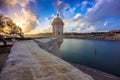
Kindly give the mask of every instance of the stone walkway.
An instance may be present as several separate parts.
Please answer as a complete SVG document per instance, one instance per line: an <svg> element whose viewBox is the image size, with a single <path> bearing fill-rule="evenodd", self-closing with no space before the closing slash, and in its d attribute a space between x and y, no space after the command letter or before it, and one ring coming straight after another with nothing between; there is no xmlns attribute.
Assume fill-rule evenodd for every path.
<svg viewBox="0 0 120 80"><path fill-rule="evenodd" d="M9 57L8 55L8 60L6 62L4 67L3 68L1 73L0 74L0 80L93 80L93 78L86 74L74 67L70 64L59 58L40 48L38 45L38 44L31 40L32 41L26 41L16 42L13 46L11 50Z"/></svg>

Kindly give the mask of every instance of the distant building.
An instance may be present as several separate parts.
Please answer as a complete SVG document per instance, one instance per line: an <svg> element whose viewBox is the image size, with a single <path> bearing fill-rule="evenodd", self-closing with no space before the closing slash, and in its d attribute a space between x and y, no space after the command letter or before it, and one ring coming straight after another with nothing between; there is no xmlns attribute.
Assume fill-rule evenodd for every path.
<svg viewBox="0 0 120 80"><path fill-rule="evenodd" d="M57 38L58 40L62 42L63 40L63 28L64 24L62 20L59 16L59 14L57 14L57 17L53 20L52 24L53 30L53 36Z"/></svg>
<svg viewBox="0 0 120 80"><path fill-rule="evenodd" d="M108 32L110 33L114 33L119 34L120 32L120 30L112 30Z"/></svg>

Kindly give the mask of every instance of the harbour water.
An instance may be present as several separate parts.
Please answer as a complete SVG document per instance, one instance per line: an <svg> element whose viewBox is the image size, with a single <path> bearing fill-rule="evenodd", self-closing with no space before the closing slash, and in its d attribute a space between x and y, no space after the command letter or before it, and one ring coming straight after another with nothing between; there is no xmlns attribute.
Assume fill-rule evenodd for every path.
<svg viewBox="0 0 120 80"><path fill-rule="evenodd" d="M69 62L71 62L79 64L85 65L89 67L93 68L109 73L120 77L120 41L116 41L102 40L95 40L79 39L64 39L64 41L61 46L60 49L60 54L63 59Z"/></svg>

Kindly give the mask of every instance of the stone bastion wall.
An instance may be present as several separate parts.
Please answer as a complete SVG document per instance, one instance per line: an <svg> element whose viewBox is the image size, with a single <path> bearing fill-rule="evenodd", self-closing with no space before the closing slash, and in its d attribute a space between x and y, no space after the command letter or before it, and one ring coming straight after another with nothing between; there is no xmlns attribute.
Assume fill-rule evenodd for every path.
<svg viewBox="0 0 120 80"><path fill-rule="evenodd" d="M52 39L43 39L29 40L25 41L15 42L11 49L10 53L4 67L3 67L1 72L0 75L0 80L92 80L94 79L90 76L86 74L74 67L72 65L58 57L57 57L50 53L51 52L53 52L55 53L58 52L59 45L58 47L57 45L56 39L50 38ZM57 50L54 52L54 51L56 48ZM57 47L55 47L56 45ZM45 49L42 49L43 48Z"/></svg>

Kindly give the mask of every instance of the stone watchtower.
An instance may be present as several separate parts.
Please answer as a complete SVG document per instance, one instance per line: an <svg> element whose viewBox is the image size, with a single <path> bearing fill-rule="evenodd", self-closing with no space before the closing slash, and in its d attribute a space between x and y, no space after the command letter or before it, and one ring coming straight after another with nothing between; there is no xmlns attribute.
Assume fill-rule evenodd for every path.
<svg viewBox="0 0 120 80"><path fill-rule="evenodd" d="M63 40L63 28L64 24L62 20L59 16L59 14L57 14L57 17L53 20L52 24L53 30L53 36L57 38L58 40L58 41L62 42Z"/></svg>

